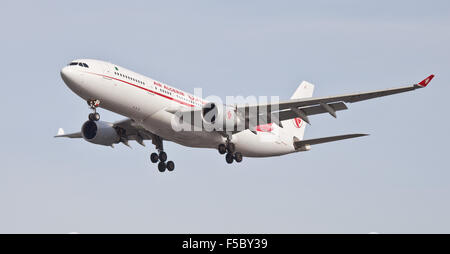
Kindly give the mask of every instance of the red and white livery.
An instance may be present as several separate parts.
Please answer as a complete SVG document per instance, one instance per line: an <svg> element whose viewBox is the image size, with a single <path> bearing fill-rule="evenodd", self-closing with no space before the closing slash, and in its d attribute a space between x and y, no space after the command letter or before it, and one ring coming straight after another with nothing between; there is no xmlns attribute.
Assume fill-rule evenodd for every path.
<svg viewBox="0 0 450 254"><path fill-rule="evenodd" d="M161 172L174 170L175 166L174 162L169 160L163 146L164 141L171 141L184 146L216 149L225 156L226 163L241 162L244 157L269 157L310 150L312 145L368 135L366 134L352 134L312 139L304 139L305 128L310 123L309 116L326 112L336 118L336 112L347 109L346 104L409 91L426 87L435 75L431 75L417 84L396 88L362 93L316 98L312 97L315 86L303 80L289 100L267 103L228 106L210 102L191 94L109 62L90 59L79 59L73 61L61 70L61 76L66 85L76 94L86 101L92 110L87 121L83 124L80 132L67 134L60 128L56 137L82 138L89 142L100 145L111 146L118 143L128 144L131 139L144 146L144 140L151 140L157 151L150 155L151 162L158 163L158 168ZM194 128L180 130L174 127L174 119L181 114L198 116L202 126L190 123ZM97 108L102 108L123 115L126 119L113 123L101 121ZM223 120L223 129L206 129L203 125L214 124ZM263 118L259 112L261 108L265 109ZM246 112L258 112L253 115Z"/></svg>

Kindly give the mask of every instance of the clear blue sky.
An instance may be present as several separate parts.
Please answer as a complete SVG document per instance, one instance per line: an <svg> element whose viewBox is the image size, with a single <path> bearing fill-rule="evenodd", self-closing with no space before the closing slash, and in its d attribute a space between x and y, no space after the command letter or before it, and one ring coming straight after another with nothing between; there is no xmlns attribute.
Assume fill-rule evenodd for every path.
<svg viewBox="0 0 450 254"><path fill-rule="evenodd" d="M450 233L450 207L449 126L448 113L450 54L450 5L448 1L244 1L79 1L3 1L0 11L1 51L0 69L3 89L0 95L2 122L0 186L0 233L169 233L366 233L374 231L382 233ZM173 173L160 174L148 158L153 148L149 142L146 148L133 143L133 150L119 144L115 149L93 145L81 140L53 139L59 126L71 131L79 130L89 111L87 105L64 85L58 72L61 68L74 58L94 58L110 61L190 92L196 87L204 87L204 95L278 95L283 99L288 98L303 79L316 84L315 95L321 96L394 87L418 82L431 73L438 75L427 89L349 105L349 110L338 113L338 119L325 115L311 117L312 125L306 131L306 138L352 133L371 133L369 137L316 146L309 152L274 158L256 159L245 158L242 164L227 165L217 151L188 148L168 143L165 149L178 166ZM118 121L122 116L100 110L103 120Z"/></svg>

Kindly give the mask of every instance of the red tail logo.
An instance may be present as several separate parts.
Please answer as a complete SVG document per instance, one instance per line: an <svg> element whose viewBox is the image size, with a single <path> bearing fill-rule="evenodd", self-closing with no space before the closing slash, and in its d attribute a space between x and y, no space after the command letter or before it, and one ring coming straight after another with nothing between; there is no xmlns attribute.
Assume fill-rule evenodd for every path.
<svg viewBox="0 0 450 254"><path fill-rule="evenodd" d="M295 118L294 121L294 123L297 128L301 128L301 127L303 124L303 122L301 118Z"/></svg>

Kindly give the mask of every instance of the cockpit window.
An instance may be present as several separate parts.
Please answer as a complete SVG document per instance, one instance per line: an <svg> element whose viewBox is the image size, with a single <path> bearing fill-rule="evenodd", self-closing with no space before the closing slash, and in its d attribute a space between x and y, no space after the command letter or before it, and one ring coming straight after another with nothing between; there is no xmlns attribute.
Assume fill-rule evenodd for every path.
<svg viewBox="0 0 450 254"><path fill-rule="evenodd" d="M71 66L75 66L77 65L82 67L89 68L89 67L86 63L76 62L72 62L67 65Z"/></svg>

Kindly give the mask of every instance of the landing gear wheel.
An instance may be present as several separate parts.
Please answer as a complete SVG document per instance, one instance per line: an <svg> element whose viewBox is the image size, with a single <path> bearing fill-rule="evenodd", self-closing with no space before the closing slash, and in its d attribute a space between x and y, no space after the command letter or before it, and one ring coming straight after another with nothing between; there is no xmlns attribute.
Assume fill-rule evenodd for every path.
<svg viewBox="0 0 450 254"><path fill-rule="evenodd" d="M230 153L234 153L235 151L235 147L233 143L228 143L227 146L227 151Z"/></svg>
<svg viewBox="0 0 450 254"><path fill-rule="evenodd" d="M167 159L167 154L165 152L161 151L159 154L159 159L161 162L165 162Z"/></svg>
<svg viewBox="0 0 450 254"><path fill-rule="evenodd" d="M90 113L88 118L90 119L88 120L95 121L99 121L100 119L100 114L98 113Z"/></svg>
<svg viewBox="0 0 450 254"><path fill-rule="evenodd" d="M166 169L166 164L165 163L161 161L161 162L158 163L158 169L160 172L164 172Z"/></svg>
<svg viewBox="0 0 450 254"><path fill-rule="evenodd" d="M218 146L218 150L220 154L225 154L227 151L227 149L225 145L223 144L221 144Z"/></svg>
<svg viewBox="0 0 450 254"><path fill-rule="evenodd" d="M230 164L232 163L234 158L232 153L227 153L225 157L227 163Z"/></svg>
<svg viewBox="0 0 450 254"><path fill-rule="evenodd" d="M172 161L168 161L166 166L167 166L168 171L170 171L170 172L174 170L175 166L174 162Z"/></svg>
<svg viewBox="0 0 450 254"><path fill-rule="evenodd" d="M100 114L97 113L96 110L98 106L99 108L100 102L97 98L97 100L88 100L87 102L92 111L94 112L90 114L89 115L88 117L90 121L99 121L100 119Z"/></svg>
<svg viewBox="0 0 450 254"><path fill-rule="evenodd" d="M158 154L156 153L152 153L150 156L151 162L154 163L158 162L159 158Z"/></svg>
<svg viewBox="0 0 450 254"><path fill-rule="evenodd" d="M243 160L243 157L241 153L240 152L236 152L234 156L235 161L239 163Z"/></svg>

